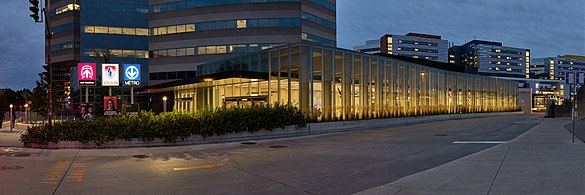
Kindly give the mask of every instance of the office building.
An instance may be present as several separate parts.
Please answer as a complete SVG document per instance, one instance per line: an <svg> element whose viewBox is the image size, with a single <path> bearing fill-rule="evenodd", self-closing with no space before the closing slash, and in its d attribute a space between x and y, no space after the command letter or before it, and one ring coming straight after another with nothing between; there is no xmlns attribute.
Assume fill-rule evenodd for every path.
<svg viewBox="0 0 585 195"><path fill-rule="evenodd" d="M379 41L380 53L386 54L390 54L409 57L436 61L448 63L448 41L441 39L441 36L425 34L413 33L409 33L405 35L397 35L387 34L381 37Z"/></svg>
<svg viewBox="0 0 585 195"><path fill-rule="evenodd" d="M244 0L234 1L176 0L150 0L150 13L148 22L152 33L149 39L149 46L152 54L150 60L150 78L151 84L156 84L193 77L198 65L248 52L253 52L289 43L299 42L303 40L330 46L336 46L336 0Z"/></svg>
<svg viewBox="0 0 585 195"><path fill-rule="evenodd" d="M79 62L90 63L120 63L142 64L143 85L148 85L148 28L148 0L140 0L126 1L118 0L114 1L110 0L62 0L60 1L51 1L49 14L50 28L52 35L52 42L50 46L51 54L51 64L53 71L53 97L67 109L73 101L76 105L79 100L73 100L71 92L78 89L76 71L71 71Z"/></svg>
<svg viewBox="0 0 585 195"><path fill-rule="evenodd" d="M564 83L568 83L567 79L568 80L567 76L572 75L576 75L576 84L583 80L582 76L585 74L585 56L567 55L562 56L552 57L538 58L532 59L531 70L537 72L536 77L544 79L553 80L560 80ZM561 89L563 90L561 94L566 98L571 98L571 91L569 87L566 89Z"/></svg>
<svg viewBox="0 0 585 195"><path fill-rule="evenodd" d="M153 105L161 105L152 109L161 111L163 95L167 97L169 106L175 110L188 111L245 105L260 104L264 105L287 104L296 106L308 116L320 120L345 120L457 113L513 111L517 109L518 82L451 71L444 70L397 59L391 56L373 55L331 47L302 42L250 53L197 66L197 77L151 86L152 90L146 92L153 95ZM430 62L421 59L421 63Z"/></svg>
<svg viewBox="0 0 585 195"><path fill-rule="evenodd" d="M585 56L567 55L552 57L538 58L532 59L532 62L530 70L540 73L539 75L545 79L556 80L566 80L567 73L573 73L577 75L580 73L585 73Z"/></svg>
<svg viewBox="0 0 585 195"><path fill-rule="evenodd" d="M529 78L530 70L530 49L518 48L503 46L501 42L497 42L478 40L473 40L461 46L454 46L449 49L449 57L451 62L469 67L468 70L476 70L478 74L488 76L512 77L519 78Z"/></svg>

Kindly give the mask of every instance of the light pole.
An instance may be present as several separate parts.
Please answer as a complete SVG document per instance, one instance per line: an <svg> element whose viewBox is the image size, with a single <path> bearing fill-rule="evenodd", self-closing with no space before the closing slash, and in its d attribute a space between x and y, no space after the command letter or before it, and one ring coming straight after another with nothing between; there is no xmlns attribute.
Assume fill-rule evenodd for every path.
<svg viewBox="0 0 585 195"><path fill-rule="evenodd" d="M28 103L24 105L25 109L25 122L28 122Z"/></svg>
<svg viewBox="0 0 585 195"><path fill-rule="evenodd" d="M163 96L163 112L167 112L167 96Z"/></svg>
<svg viewBox="0 0 585 195"><path fill-rule="evenodd" d="M9 105L10 109L10 131L13 131L13 124L14 126L13 121L14 123L13 114L13 105L11 104Z"/></svg>

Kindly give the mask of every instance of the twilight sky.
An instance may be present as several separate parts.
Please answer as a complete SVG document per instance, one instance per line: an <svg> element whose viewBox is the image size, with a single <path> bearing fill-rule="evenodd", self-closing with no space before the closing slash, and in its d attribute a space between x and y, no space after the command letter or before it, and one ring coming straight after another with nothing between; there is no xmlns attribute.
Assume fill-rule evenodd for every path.
<svg viewBox="0 0 585 195"><path fill-rule="evenodd" d="M532 57L545 57L566 54L585 55L585 1L581 0L396 0L337 0L337 21L338 47L351 49L354 45L363 45L366 40L377 39L384 34L404 34L412 32L441 35L445 39L460 45L475 38L502 42L506 46L530 48L532 52ZM34 81L38 79L37 73L42 72L44 39L42 24L35 24L29 20L28 0L0 0L0 5L3 9L0 13L0 88L8 87L16 89L35 87Z"/></svg>

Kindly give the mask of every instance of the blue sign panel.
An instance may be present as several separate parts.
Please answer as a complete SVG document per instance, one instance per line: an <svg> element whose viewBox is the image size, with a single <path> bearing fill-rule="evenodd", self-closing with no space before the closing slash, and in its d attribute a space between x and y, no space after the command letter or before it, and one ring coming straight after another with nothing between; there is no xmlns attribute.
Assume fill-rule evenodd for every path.
<svg viewBox="0 0 585 195"><path fill-rule="evenodd" d="M140 65L138 64L124 64L124 80L125 85L130 86L136 86L140 85Z"/></svg>

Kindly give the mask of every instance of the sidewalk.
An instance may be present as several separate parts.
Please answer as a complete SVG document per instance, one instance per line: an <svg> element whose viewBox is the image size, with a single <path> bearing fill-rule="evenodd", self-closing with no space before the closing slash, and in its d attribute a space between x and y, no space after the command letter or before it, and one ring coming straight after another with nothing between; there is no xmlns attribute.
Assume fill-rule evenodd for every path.
<svg viewBox="0 0 585 195"><path fill-rule="evenodd" d="M585 143L578 139L571 143L571 133L562 126L571 122L570 118L556 118L554 119L546 119L540 124L524 134L509 142L503 143L483 151L431 169L406 177L394 182L366 190L356 194L582 194L585 190ZM505 140L489 140L493 141L507 141ZM464 141L474 141L472 140L460 140Z"/></svg>
<svg viewBox="0 0 585 195"><path fill-rule="evenodd" d="M17 129L13 129L11 132L10 128L9 121L5 121L3 124L2 128L0 128L0 146L3 147L21 147L24 145L18 140L20 139L20 135L26 131L27 130Z"/></svg>

